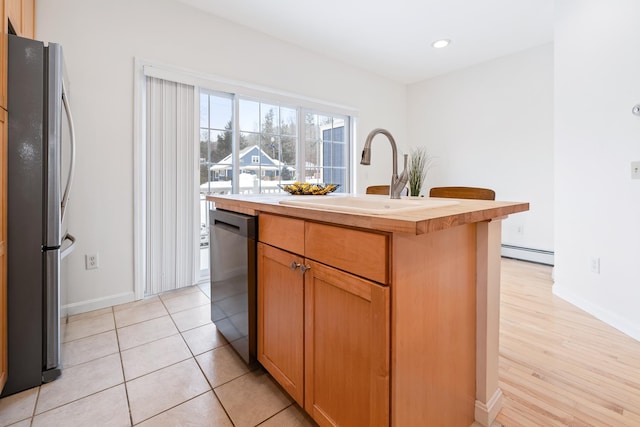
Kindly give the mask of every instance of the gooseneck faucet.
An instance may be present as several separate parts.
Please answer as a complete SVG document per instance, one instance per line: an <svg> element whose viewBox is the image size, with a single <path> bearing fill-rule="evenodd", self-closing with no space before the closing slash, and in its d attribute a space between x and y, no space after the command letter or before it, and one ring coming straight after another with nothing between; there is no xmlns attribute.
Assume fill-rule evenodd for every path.
<svg viewBox="0 0 640 427"><path fill-rule="evenodd" d="M405 187L408 181L407 164L408 155L404 154L404 169L399 178L397 171L397 147L394 139L390 132L384 129L376 128L369 133L365 141L360 164L365 165L370 165L371 153L371 144L373 139L377 134L381 134L385 135L391 144L392 150L392 173L390 189L390 199L399 199L401 193Z"/></svg>

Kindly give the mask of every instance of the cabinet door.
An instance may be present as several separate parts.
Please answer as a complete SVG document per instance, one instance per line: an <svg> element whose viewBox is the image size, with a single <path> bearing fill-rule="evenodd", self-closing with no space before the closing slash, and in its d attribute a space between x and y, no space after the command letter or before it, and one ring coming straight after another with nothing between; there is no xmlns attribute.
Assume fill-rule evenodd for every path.
<svg viewBox="0 0 640 427"><path fill-rule="evenodd" d="M35 0L21 0L21 16L22 20L21 25L21 36L26 38L35 39Z"/></svg>
<svg viewBox="0 0 640 427"><path fill-rule="evenodd" d="M10 21L13 28L18 35L22 35L22 7L21 0L5 0L5 20L3 23L4 31L8 32L7 20Z"/></svg>
<svg viewBox="0 0 640 427"><path fill-rule="evenodd" d="M389 426L389 360L390 354L389 339L389 288L316 262L306 261L311 268L305 273L305 410L322 426Z"/></svg>
<svg viewBox="0 0 640 427"><path fill-rule="evenodd" d="M3 8L5 15L3 21L3 28L5 33L8 32L7 20L10 21L15 33L20 36L33 39L35 36L35 0L4 0L4 8Z"/></svg>
<svg viewBox="0 0 640 427"><path fill-rule="evenodd" d="M258 247L258 360L290 395L294 398L299 405L303 406L304 344L304 280L303 275L298 267L303 261L301 257L259 242Z"/></svg>
<svg viewBox="0 0 640 427"><path fill-rule="evenodd" d="M0 302L0 392L7 380L8 367L7 342L7 274L6 268L7 252L6 240L7 232L7 131L6 122L7 112L0 108L0 191L1 195L0 200Z"/></svg>

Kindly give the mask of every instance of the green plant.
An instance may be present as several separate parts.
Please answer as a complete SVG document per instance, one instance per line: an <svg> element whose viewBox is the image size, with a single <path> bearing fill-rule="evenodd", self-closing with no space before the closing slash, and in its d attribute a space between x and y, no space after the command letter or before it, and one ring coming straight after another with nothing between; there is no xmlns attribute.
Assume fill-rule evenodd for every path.
<svg viewBox="0 0 640 427"><path fill-rule="evenodd" d="M431 158L427 153L426 148L422 147L418 147L410 149L409 176L410 196L419 196L421 190L426 178L427 172L431 163Z"/></svg>

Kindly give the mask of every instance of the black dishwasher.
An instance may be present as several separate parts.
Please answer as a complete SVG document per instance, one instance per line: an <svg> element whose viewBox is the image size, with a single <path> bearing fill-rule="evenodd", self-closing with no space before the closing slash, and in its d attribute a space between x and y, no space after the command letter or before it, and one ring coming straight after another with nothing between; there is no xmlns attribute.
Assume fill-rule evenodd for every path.
<svg viewBox="0 0 640 427"><path fill-rule="evenodd" d="M210 224L210 265L211 299L211 319L217 328L248 365L256 364L257 346L257 225L257 217L218 209L211 209L209 214Z"/></svg>

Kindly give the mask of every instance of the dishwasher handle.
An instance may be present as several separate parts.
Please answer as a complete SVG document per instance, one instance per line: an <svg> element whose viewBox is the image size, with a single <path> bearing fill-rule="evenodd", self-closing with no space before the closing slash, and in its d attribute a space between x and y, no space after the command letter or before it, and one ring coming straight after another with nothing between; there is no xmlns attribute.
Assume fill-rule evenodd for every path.
<svg viewBox="0 0 640 427"><path fill-rule="evenodd" d="M241 227L240 227L236 225L217 220L215 220L212 225L215 227L221 228L234 233L237 234L242 234L242 232Z"/></svg>
<svg viewBox="0 0 640 427"><path fill-rule="evenodd" d="M255 240L257 233L257 217L218 209L210 209L210 223L211 227L217 227L242 236Z"/></svg>

